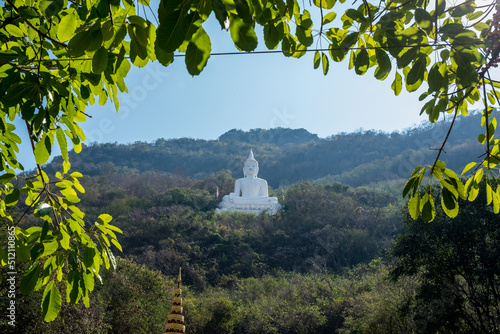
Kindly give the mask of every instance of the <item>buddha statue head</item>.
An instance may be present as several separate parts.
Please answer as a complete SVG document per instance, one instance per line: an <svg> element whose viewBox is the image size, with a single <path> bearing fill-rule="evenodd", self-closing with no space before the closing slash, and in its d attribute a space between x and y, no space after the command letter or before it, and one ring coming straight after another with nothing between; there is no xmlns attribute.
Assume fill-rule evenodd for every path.
<svg viewBox="0 0 500 334"><path fill-rule="evenodd" d="M245 162L244 165L243 169L244 177L252 178L256 178L259 170L258 163L255 159L252 150L250 150L249 156Z"/></svg>

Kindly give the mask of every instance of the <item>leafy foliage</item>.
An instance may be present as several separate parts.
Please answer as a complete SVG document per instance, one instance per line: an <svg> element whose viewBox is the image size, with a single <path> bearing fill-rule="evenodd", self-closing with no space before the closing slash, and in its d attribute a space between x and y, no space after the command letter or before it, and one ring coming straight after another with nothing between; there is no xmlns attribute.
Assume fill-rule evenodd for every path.
<svg viewBox="0 0 500 334"><path fill-rule="evenodd" d="M58 317L49 323L43 322L42 311L39 306L42 290L28 295L16 295L16 303L18 322L16 320L16 331L24 333L69 334L74 333L91 333L96 334L129 332L156 333L163 331L166 316L170 310L171 293L174 287L174 283L159 273L125 259L117 257L117 271L103 271L103 279L107 284L97 284L90 298L91 302L88 308L81 304L75 305L66 303L62 304ZM0 322L0 328L9 329L3 318ZM8 298L2 298L2 307L4 302L8 302Z"/></svg>
<svg viewBox="0 0 500 334"><path fill-rule="evenodd" d="M406 219L404 233L398 237L393 253L397 260L391 274L397 278L412 275L419 277L419 283L412 312L419 332L433 333L444 332L462 333L477 332L498 332L498 314L500 307L498 292L500 285L499 239L500 235L497 215L491 210L484 210L488 202L484 189L488 185L484 181L480 185L483 190L476 201L471 203L465 200L460 200L462 207L459 213L453 220L439 212L433 223L429 224L421 220Z"/></svg>

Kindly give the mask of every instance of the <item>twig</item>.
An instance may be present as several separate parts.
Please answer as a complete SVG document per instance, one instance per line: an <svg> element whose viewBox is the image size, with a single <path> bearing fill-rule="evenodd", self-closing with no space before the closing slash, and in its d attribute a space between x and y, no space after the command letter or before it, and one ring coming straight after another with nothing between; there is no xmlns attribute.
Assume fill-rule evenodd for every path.
<svg viewBox="0 0 500 334"><path fill-rule="evenodd" d="M487 155L485 159L487 162L487 167L488 171L490 169L489 164L490 150L490 146L489 125L489 117L487 97L486 92L486 88L484 76L482 77L483 89L483 98L485 105L485 109L484 113L485 117L486 135L486 151Z"/></svg>
<svg viewBox="0 0 500 334"><path fill-rule="evenodd" d="M112 26L113 28L114 26L114 22L112 13L112 9L110 0L108 0L108 6L110 15L110 19Z"/></svg>
<svg viewBox="0 0 500 334"><path fill-rule="evenodd" d="M434 163L432 167L431 168L430 174L432 175L437 163L439 160L441 153L444 152L444 147L450 135L456 119L459 109L459 101L455 106L455 113L445 138L441 146L438 151L439 151ZM464 99L472 92L473 88L468 91L468 93L461 99L463 100Z"/></svg>
<svg viewBox="0 0 500 334"><path fill-rule="evenodd" d="M41 191L32 203L31 203L21 216L14 225L15 226L17 226L19 223L24 217L33 206L38 200L39 199L41 195L44 191L42 191L42 193Z"/></svg>
<svg viewBox="0 0 500 334"><path fill-rule="evenodd" d="M43 184L43 189L40 193L44 192L48 194L49 196L49 201L51 202L53 210L54 217L56 224L56 225L58 229L60 224L55 211L54 205L51 198L50 197L50 193L47 186L49 184L45 181L40 164L36 163L38 172L40 176L41 180ZM27 128L28 132L28 136L30 139L31 146L32 148L33 154L35 154L35 145L33 139L31 135L32 133L32 129L28 121L25 121Z"/></svg>
<svg viewBox="0 0 500 334"><path fill-rule="evenodd" d="M370 32L373 33L373 26L372 28L373 23L373 19L369 5L367 1L368 0L363 0L364 5L367 11L368 11L368 15L370 20Z"/></svg>

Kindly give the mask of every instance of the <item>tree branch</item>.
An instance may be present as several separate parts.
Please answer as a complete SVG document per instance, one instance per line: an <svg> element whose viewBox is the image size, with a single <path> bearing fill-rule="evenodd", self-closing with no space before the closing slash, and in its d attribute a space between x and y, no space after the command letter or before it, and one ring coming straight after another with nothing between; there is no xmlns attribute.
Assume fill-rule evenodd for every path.
<svg viewBox="0 0 500 334"><path fill-rule="evenodd" d="M56 214L52 198L50 198L50 193L48 188L48 184L43 175L42 170L40 164L36 163L37 169L43 184L43 189L40 193L46 192L47 194L53 210L54 217L56 224L56 225L58 229L60 224ZM31 135L32 133L32 129L28 121L25 121L27 127L28 133L28 137L29 137L33 153L34 155L35 153L35 145L33 139Z"/></svg>
<svg viewBox="0 0 500 334"><path fill-rule="evenodd" d="M448 140L452 130L458 114L460 102L464 100L472 91L475 87L471 88L470 88L468 92L462 97L460 101L459 101L455 104L455 112L452 121L445 138L441 146L438 150L439 151L436 158L431 170L430 174L432 175L437 163L439 160L441 153L444 152L444 147Z"/></svg>

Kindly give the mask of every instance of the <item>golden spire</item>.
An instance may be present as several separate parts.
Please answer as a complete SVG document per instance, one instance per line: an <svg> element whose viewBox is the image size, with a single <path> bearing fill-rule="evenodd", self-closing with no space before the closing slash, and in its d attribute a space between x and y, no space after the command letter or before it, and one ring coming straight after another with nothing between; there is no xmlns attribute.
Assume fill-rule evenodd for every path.
<svg viewBox="0 0 500 334"><path fill-rule="evenodd" d="M179 268L178 287L179 288L175 289L172 308L171 309L171 313L168 317L167 324L165 328L164 333L185 333L184 319L183 312L182 302L181 279L181 268Z"/></svg>

